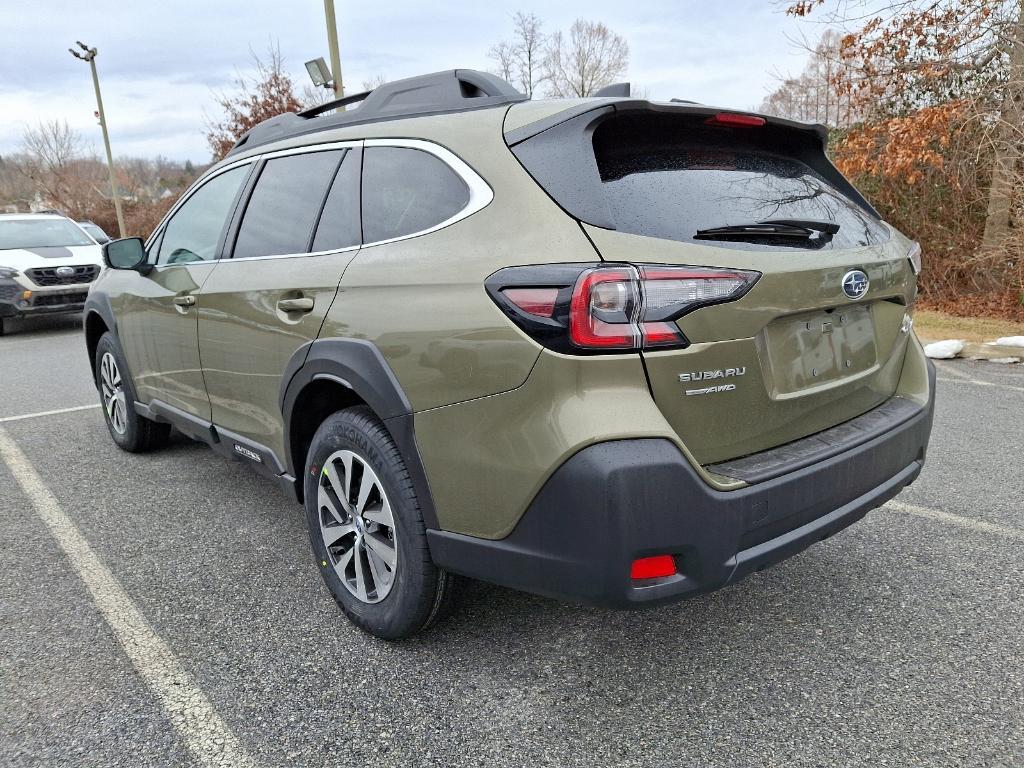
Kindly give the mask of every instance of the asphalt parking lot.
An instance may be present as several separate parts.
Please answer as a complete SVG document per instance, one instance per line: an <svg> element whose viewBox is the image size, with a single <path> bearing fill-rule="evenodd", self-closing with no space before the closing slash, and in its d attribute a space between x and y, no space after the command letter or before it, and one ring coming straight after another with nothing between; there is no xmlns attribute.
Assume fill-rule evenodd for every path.
<svg viewBox="0 0 1024 768"><path fill-rule="evenodd" d="M0 730L0 766L354 765L639 766L1023 766L1024 749L1024 368L962 361L940 363L937 412L929 463L916 485L845 532L733 587L674 606L634 614L579 607L479 584L469 587L460 614L415 640L390 645L359 633L337 610L311 562L303 515L271 483L183 438L156 454L119 453L108 437L98 408L96 402L76 317L35 323L0 341Z"/></svg>

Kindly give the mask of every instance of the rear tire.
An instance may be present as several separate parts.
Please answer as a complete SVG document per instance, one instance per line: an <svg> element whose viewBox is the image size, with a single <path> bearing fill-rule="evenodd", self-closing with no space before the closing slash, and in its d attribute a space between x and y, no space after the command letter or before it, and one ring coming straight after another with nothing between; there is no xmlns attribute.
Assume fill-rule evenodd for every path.
<svg viewBox="0 0 1024 768"><path fill-rule="evenodd" d="M114 442L122 449L129 452L144 452L165 444L170 432L170 425L157 423L136 413L134 406L136 400L134 388L122 353L116 339L110 332L105 332L99 341L95 353L95 377L107 428Z"/></svg>
<svg viewBox="0 0 1024 768"><path fill-rule="evenodd" d="M339 606L352 622L365 631L386 640L403 639L423 630L452 609L457 578L432 563L420 505L401 455L383 423L365 405L340 411L327 418L315 432L305 465L304 502L312 548L323 579Z"/></svg>

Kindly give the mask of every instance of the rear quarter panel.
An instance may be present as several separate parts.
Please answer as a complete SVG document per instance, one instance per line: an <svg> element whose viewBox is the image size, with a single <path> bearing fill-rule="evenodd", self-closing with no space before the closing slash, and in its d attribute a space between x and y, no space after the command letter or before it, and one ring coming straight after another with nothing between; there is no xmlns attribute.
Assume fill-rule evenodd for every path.
<svg viewBox="0 0 1024 768"><path fill-rule="evenodd" d="M374 342L387 360L416 412L510 390L522 385L540 354L540 347L511 324L485 293L484 280L504 266L562 261L595 261L599 258L576 223L565 215L532 181L505 145L500 128L505 109L474 112L376 125L364 138L413 137L439 144L463 159L493 190L494 198L483 210L435 232L390 243L363 246L346 271L320 337L354 337ZM432 446L420 444L426 453Z"/></svg>

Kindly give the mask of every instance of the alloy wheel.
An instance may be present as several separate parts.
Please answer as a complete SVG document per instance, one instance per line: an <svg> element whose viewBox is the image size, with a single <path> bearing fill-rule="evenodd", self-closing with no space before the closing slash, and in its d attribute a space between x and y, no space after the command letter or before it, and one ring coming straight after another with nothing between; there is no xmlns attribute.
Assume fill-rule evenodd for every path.
<svg viewBox="0 0 1024 768"><path fill-rule="evenodd" d="M395 583L398 561L397 534L391 507L381 481L366 460L350 450L338 450L325 461L319 477L317 501L321 533L331 564L345 588L361 602L377 604L387 596Z"/></svg>
<svg viewBox="0 0 1024 768"><path fill-rule="evenodd" d="M108 421L117 434L124 435L127 429L127 409L125 393L123 387L121 373L114 357L110 352L105 352L102 357L100 363L101 393L104 407Z"/></svg>

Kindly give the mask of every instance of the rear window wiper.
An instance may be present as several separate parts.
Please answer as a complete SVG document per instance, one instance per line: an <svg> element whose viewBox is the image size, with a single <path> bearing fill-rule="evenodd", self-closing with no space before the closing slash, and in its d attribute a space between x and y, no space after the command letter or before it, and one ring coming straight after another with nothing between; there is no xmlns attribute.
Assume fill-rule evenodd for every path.
<svg viewBox="0 0 1024 768"><path fill-rule="evenodd" d="M820 232L827 241L840 230L840 225L832 222L798 219L773 219L750 224L730 225L698 230L693 239L717 240L722 239L770 239L809 240L816 232Z"/></svg>

